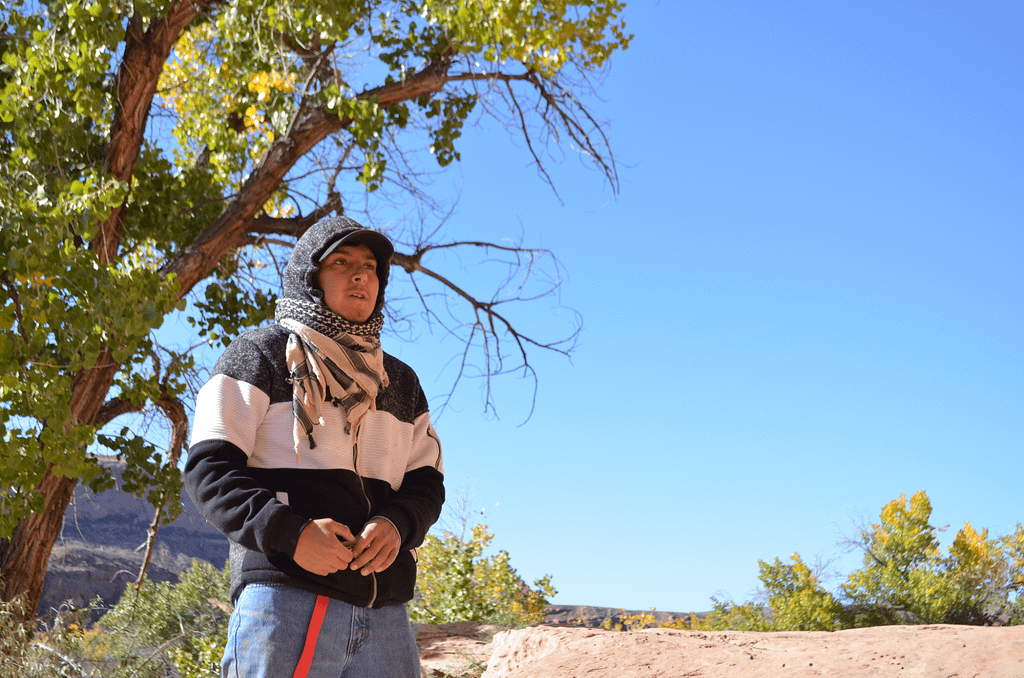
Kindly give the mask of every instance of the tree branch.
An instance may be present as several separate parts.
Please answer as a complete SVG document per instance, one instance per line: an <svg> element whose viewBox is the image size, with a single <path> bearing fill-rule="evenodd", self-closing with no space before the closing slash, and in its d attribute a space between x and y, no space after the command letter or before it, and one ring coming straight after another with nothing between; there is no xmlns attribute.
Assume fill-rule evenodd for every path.
<svg viewBox="0 0 1024 678"><path fill-rule="evenodd" d="M544 78L532 69L519 74L467 72L449 75L448 82L473 82L502 83L506 86L519 126L525 137L528 148L540 172L551 188L555 188L531 140L525 116L512 85L518 82L528 82L538 94L538 114L545 123L545 129L557 136L559 128L566 133L578 149L594 163L609 182L614 194L619 191L619 181L614 157L610 152L610 141L602 126L571 92L557 80ZM554 121L548 116L554 114Z"/></svg>
<svg viewBox="0 0 1024 678"><path fill-rule="evenodd" d="M172 425L172 439L170 444L168 465L172 468L177 467L181 452L186 446L188 435L188 418L184 404L177 398L166 393L155 403L164 413ZM156 537L159 529L164 508L169 498L166 484L161 488L160 499L155 507L155 513L148 530L144 559L136 580L136 598L140 594L142 584L154 551Z"/></svg>
<svg viewBox="0 0 1024 678"><path fill-rule="evenodd" d="M182 32L200 13L213 4L217 0L173 0L163 17L151 25L145 34L141 34L141 18L131 17L125 39L125 49L116 78L117 104L110 132L110 141L107 147L106 168L110 177L120 182L131 183L144 138L146 123L161 73L173 47ZM90 245L99 255L101 264L109 263L116 258L128 205L127 195L125 201L113 210L110 216L102 225Z"/></svg>
<svg viewBox="0 0 1024 678"><path fill-rule="evenodd" d="M551 251L477 241L462 241L449 243L419 245L412 254L396 252L391 262L410 274L414 289L427 317L434 320L448 333L457 337L464 345L457 375L445 401L446 406L470 365L470 351L479 342L483 357L484 396L487 409L496 412L491 390L491 378L522 369L524 376L534 375L534 403L538 383L529 359L529 346L544 349L569 356L581 329L577 326L567 337L545 342L521 331L515 322L499 309L503 305L534 300L553 294L560 284L557 280L535 294L525 294L526 286L539 259L554 258ZM512 261L498 261L510 268L506 284L499 285L494 297L489 300L478 298L446 276L423 264L423 258L428 252L467 247L495 250L512 255ZM420 274L436 282L468 306L472 316L469 320L456 319L452 308L454 326L439 316L415 279L415 274ZM514 348L507 353L502 341L503 336L511 338ZM507 370L505 363L512 355L516 356L516 366ZM499 296L514 282L514 286L503 296Z"/></svg>
<svg viewBox="0 0 1024 678"><path fill-rule="evenodd" d="M221 257L240 243L253 226L253 216L262 208L295 163L321 141L351 124L348 118L340 119L328 111L324 104L310 110L304 119L295 122L287 134L273 142L234 199L214 222L189 246L162 268L163 275L174 274L180 286L179 298L185 295L211 272ZM376 98L383 108L441 91L449 79L446 73L453 54L448 50L437 59L405 80L370 89L358 95L358 99Z"/></svg>
<svg viewBox="0 0 1024 678"><path fill-rule="evenodd" d="M334 213L341 214L344 210L340 195L332 189L329 192L327 201L305 217L285 218L272 217L264 213L254 219L249 231L254 234L267 235L271 234L298 237L320 219Z"/></svg>
<svg viewBox="0 0 1024 678"><path fill-rule="evenodd" d="M134 404L121 398L114 398L105 402L100 409L94 420L94 425L98 427L105 426L118 417L125 414L141 412L145 408L144 404Z"/></svg>
<svg viewBox="0 0 1024 678"><path fill-rule="evenodd" d="M8 271L0 271L0 279L4 284L8 292L9 297L13 303L13 309L18 322L19 332L25 344L30 342L27 330L24 326L24 322L22 312L22 308L19 295L15 286L8 276Z"/></svg>

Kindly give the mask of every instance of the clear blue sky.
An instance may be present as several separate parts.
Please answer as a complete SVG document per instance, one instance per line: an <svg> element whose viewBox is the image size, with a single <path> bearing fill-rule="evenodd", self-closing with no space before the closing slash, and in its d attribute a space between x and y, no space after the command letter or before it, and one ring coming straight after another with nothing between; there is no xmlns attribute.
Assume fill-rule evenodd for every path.
<svg viewBox="0 0 1024 678"><path fill-rule="evenodd" d="M553 172L564 205L542 184L524 154L498 126L464 137L454 233L515 237L554 249L568 270L561 302L583 314L583 334L575 358L536 357L540 386L535 415L522 427L530 387L512 379L500 387L498 420L484 418L476 390L466 389L438 422L451 492L463 488L527 581L551 573L560 603L677 611L708 610L717 591L742 601L757 587L757 559L837 555L840 531L850 534L857 515L873 520L887 501L924 488L934 503L933 524L952 526L947 538L965 521L1003 535L1024 519L1021 467L1024 437L1024 151L1024 6L1019 2L644 2L634 0L627 9L628 27L636 36L629 51L617 56L594 110L609 121L623 184L614 201L598 176L571 159ZM385 346L415 366L430 396L448 387L441 371L452 349L425 335L417 345ZM848 573L859 561L848 557L838 569Z"/></svg>

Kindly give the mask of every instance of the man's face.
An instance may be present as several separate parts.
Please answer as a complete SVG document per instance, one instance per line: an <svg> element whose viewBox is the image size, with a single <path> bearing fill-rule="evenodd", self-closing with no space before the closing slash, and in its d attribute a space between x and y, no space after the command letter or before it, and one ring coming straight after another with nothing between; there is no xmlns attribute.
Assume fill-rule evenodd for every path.
<svg viewBox="0 0 1024 678"><path fill-rule="evenodd" d="M326 306L335 313L352 322L366 322L375 308L379 287L379 282L376 272L376 260L373 253L366 245L343 245L327 256L321 264L318 273L318 279Z"/></svg>

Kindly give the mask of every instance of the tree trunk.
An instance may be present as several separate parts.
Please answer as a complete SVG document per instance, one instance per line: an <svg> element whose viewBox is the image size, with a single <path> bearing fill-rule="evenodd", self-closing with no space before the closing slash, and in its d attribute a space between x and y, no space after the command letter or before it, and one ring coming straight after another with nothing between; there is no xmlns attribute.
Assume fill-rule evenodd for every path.
<svg viewBox="0 0 1024 678"><path fill-rule="evenodd" d="M37 609L41 598L43 585L50 555L62 527L64 514L72 496L78 480L61 476L54 476L49 469L37 488L46 499L46 508L42 514L34 514L20 521L10 540L4 543L0 556L0 569L3 579L3 599L9 601L24 595L24 610L27 617L31 617Z"/></svg>
<svg viewBox="0 0 1024 678"><path fill-rule="evenodd" d="M162 18L151 23L148 31L142 32L142 18L137 14L130 18L125 38L125 52L117 75L118 107L115 112L105 166L112 177L121 181L131 181L144 135L146 122L161 72L173 46L184 29L215 0L173 0ZM44 513L32 515L20 521L9 541L0 542L0 573L3 600L9 601L24 593L26 614L34 615L40 601L49 558L62 527L64 514L73 494L78 479L51 475L52 464L36 489L45 499ZM101 353L95 367L76 374L73 381L70 403L72 413L79 424L90 425L98 423L98 416L120 364L113 361L110 351L105 349ZM101 263L113 261L117 256L128 203L127 199L110 216L90 245L97 252Z"/></svg>
<svg viewBox="0 0 1024 678"><path fill-rule="evenodd" d="M2 581L2 599L9 601L24 593L26 614L34 615L40 601L50 554L62 528L64 516L77 484L77 479L53 475L51 463L36 489L45 499L45 508L41 514L34 514L20 521L9 541L0 544L0 577ZM99 414L119 365L114 361L108 349L100 352L97 367L77 373L72 383L71 410L77 421L87 425L97 422Z"/></svg>

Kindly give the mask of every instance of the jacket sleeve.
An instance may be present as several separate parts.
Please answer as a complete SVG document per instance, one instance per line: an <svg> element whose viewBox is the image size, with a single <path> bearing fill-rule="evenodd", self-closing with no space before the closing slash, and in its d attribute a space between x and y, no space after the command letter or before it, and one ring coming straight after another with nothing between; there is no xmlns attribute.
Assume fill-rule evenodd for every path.
<svg viewBox="0 0 1024 678"><path fill-rule="evenodd" d="M214 367L214 376L203 386L197 397L192 439L184 474L184 484L191 498L205 518L231 540L251 550L259 551L269 556L280 552L292 557L300 534L309 521L278 500L273 492L257 483L249 472L247 460L253 449L256 432L268 409L270 396L255 384L260 380L243 378L244 372L257 373L271 368L260 351L243 340L236 340ZM244 371L236 367L245 364Z"/></svg>
<svg viewBox="0 0 1024 678"><path fill-rule="evenodd" d="M390 521L398 530L402 538L401 549L406 550L416 548L422 544L429 529L438 520L445 498L442 451L439 438L431 423L425 396L417 381L415 387L416 409L419 413L413 421L412 449L400 488L376 514Z"/></svg>
<svg viewBox="0 0 1024 678"><path fill-rule="evenodd" d="M301 532L310 521L296 514L286 505L277 500L274 494L257 484L247 471L245 453L230 443L213 440L203 440L191 446L184 474L184 483L189 495L204 517L231 540L249 549L261 552L268 556L280 553L293 556Z"/></svg>

